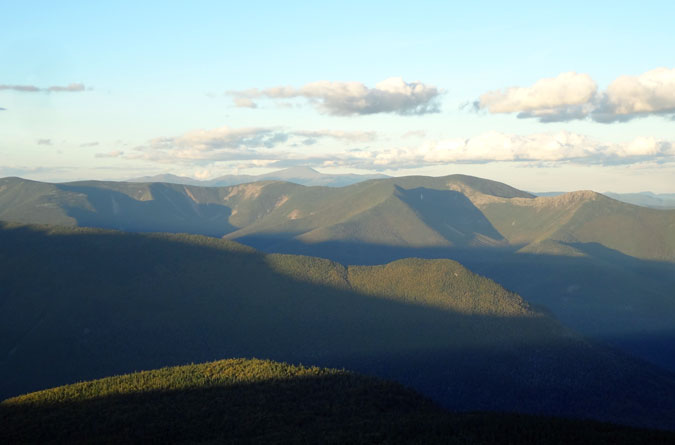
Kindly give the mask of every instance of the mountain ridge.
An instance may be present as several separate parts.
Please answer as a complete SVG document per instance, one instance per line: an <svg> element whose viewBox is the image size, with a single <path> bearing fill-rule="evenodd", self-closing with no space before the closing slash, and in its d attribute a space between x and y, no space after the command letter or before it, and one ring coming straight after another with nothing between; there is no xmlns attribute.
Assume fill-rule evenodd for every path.
<svg viewBox="0 0 675 445"><path fill-rule="evenodd" d="M182 442L331 443L505 443L565 444L570 443L608 444L663 443L673 438L673 432L637 429L591 421L484 412L466 414L444 411L427 399L399 384L340 370L300 366L255 359L230 359L213 362L144 371L64 386L25 395L0 402L0 440L8 442L42 442L46 440L74 443L96 440L116 443L156 441Z"/></svg>
<svg viewBox="0 0 675 445"><path fill-rule="evenodd" d="M163 182L188 185L215 187L221 187L270 180L280 180L310 186L321 186L340 187L360 182L364 180L386 178L386 175L378 174L329 174L321 173L311 167L297 166L258 175L224 175L208 180L198 180L193 178L168 174L161 174L127 179L125 182Z"/></svg>

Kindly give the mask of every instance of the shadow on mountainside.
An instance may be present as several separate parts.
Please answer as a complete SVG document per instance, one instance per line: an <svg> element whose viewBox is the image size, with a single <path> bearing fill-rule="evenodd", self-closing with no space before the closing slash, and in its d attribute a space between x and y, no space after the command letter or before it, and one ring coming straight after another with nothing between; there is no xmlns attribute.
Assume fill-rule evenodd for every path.
<svg viewBox="0 0 675 445"><path fill-rule="evenodd" d="M578 338L545 316L474 315L367 295L352 289L341 266L316 258L268 257L239 244L200 236L159 234L145 235L86 229L53 229L50 233L39 227L5 226L0 232L0 330L0 398L57 385L143 369L232 357L255 357L348 369L394 379L419 390L450 409L511 411L602 419L650 427L675 428L675 378L669 373Z"/></svg>
<svg viewBox="0 0 675 445"><path fill-rule="evenodd" d="M396 191L401 200L410 206L421 220L432 229L457 246L486 243L497 244L504 239L480 210L462 193L451 190L438 190L421 187L412 189L406 189L396 186Z"/></svg>
<svg viewBox="0 0 675 445"><path fill-rule="evenodd" d="M233 210L222 204L200 204L160 182L147 185L153 198L147 200L135 199L122 192L106 188L91 186L58 184L57 187L66 191L86 194L88 202L93 206L91 210L80 207L64 206L66 213L76 220L78 226L113 229L137 232L199 233L204 235L220 237L237 229L228 222Z"/></svg>
<svg viewBox="0 0 675 445"><path fill-rule="evenodd" d="M461 248L405 247L343 241L306 243L282 236L249 236L237 240L264 251L316 256L347 264L375 265L410 257L431 258L449 258L459 262L474 272L495 280L503 286L517 293L530 303L545 307L566 325L587 335L604 341L675 372L675 263L638 259L595 243L564 243L587 256L572 256L526 253L517 252L521 246Z"/></svg>
<svg viewBox="0 0 675 445"><path fill-rule="evenodd" d="M423 398L397 385L359 376L341 374L276 380L176 390L160 390L110 395L91 399L0 404L0 439L9 442L37 442L54 441L76 443L96 441L114 443L166 442L291 443L391 443L495 444L512 443L560 444L640 444L664 443L675 440L672 432L641 430L595 422L495 413L448 413Z"/></svg>

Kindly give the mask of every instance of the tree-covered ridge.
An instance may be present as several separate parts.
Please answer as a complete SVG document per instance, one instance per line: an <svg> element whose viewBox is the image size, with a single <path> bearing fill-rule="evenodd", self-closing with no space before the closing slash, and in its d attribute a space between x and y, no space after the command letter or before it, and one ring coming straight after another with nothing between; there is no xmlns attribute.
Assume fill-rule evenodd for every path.
<svg viewBox="0 0 675 445"><path fill-rule="evenodd" d="M231 359L213 362L162 368L109 377L92 381L77 383L22 395L2 401L3 406L52 404L73 401L81 401L124 394L135 394L145 392L185 390L239 384L249 384L263 382L278 382L295 378L317 377L335 375L352 375L346 371L326 368L297 366L267 360L249 359Z"/></svg>
<svg viewBox="0 0 675 445"><path fill-rule="evenodd" d="M494 282L471 272L455 261L449 260L428 260L416 258L410 258L379 266L348 266L348 279L353 288L367 295L372 295L436 307L467 314L497 314L501 316L516 317L536 316L536 314L520 296L506 290Z"/></svg>
<svg viewBox="0 0 675 445"><path fill-rule="evenodd" d="M282 443L355 443L486 444L517 443L562 444L572 443L609 444L665 443L675 439L674 433L636 429L596 422L493 413L460 414L444 411L427 399L398 384L341 370L301 366L256 359L230 359L206 363L163 368L68 385L11 398L0 403L0 440L4 442L76 443L177 442Z"/></svg>

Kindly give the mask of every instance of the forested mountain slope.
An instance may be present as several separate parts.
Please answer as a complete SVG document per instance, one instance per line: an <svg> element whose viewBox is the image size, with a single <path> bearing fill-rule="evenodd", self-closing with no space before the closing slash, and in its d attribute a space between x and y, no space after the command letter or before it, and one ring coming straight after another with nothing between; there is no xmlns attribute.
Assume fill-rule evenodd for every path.
<svg viewBox="0 0 675 445"><path fill-rule="evenodd" d="M675 440L675 433L632 429L611 424L498 413L452 413L442 410L427 399L398 384L341 370L296 366L268 361L233 359L202 364L158 369L59 387L14 398L0 403L0 442L145 442L309 443L493 444L512 443L561 444L611 444L664 443Z"/></svg>
<svg viewBox="0 0 675 445"><path fill-rule="evenodd" d="M7 396L71 382L142 369L232 357L257 357L351 369L397 380L418 389L451 409L516 411L593 418L646 426L675 427L675 381L673 375L579 337L494 282L474 274L454 261L410 259L375 267L347 267L324 259L287 255L265 255L241 244L200 236L160 234L143 235L87 229L4 225L0 233L0 307L0 394Z"/></svg>

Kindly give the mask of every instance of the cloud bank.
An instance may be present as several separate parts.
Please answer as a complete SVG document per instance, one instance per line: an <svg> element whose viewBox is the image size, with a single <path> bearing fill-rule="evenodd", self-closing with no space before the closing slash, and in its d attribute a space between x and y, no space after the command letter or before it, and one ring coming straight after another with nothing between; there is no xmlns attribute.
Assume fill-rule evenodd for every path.
<svg viewBox="0 0 675 445"><path fill-rule="evenodd" d="M624 165L648 162L662 163L675 162L675 142L651 137L642 137L623 143L610 143L599 141L584 135L564 131L556 133L543 133L520 135L492 132L469 138L428 140L416 145L411 145L368 148L352 146L339 151L310 148L318 139L329 138L351 144L370 143L377 140L377 134L368 132L350 132L338 130L304 130L284 131L273 128L240 128L222 127L217 129L191 131L179 136L152 139L144 146L136 147L135 153L125 153L123 158L162 162L206 165L217 162L239 161L254 165L272 165L277 166L308 165L324 167L339 166L370 170L396 170L446 164L482 164L496 162L542 164L551 163L565 163L589 165Z"/></svg>
<svg viewBox="0 0 675 445"><path fill-rule="evenodd" d="M286 143L290 147L299 145L293 141L298 141L305 146L317 144L318 140L326 138L353 143L369 142L375 140L378 135L374 132L331 130L309 130L287 131L276 128L261 127L237 128L224 126L214 129L191 131L179 136L154 138L145 145L136 148L137 154L128 156L129 158L162 161L200 161L204 162L234 160L253 160L268 159L272 156L278 158L281 154L277 151L271 152L270 150Z"/></svg>
<svg viewBox="0 0 675 445"><path fill-rule="evenodd" d="M6 90L20 92L78 92L85 91L85 85L81 83L72 83L65 86L53 86L42 88L32 85L0 85L0 91Z"/></svg>
<svg viewBox="0 0 675 445"><path fill-rule="evenodd" d="M675 143L650 137L637 138L625 143L606 143L578 134L563 131L558 133L546 133L526 135L515 135L496 132L491 132L472 138L429 141L415 147L394 148L377 151L351 152L337 159L338 164L378 170L391 169L410 168L451 163L478 164L493 162L529 162L540 163L557 162L600 165L632 164L647 161L655 161L660 162L675 161Z"/></svg>
<svg viewBox="0 0 675 445"><path fill-rule="evenodd" d="M614 80L605 91L599 91L597 85L588 75L571 72L563 73L554 78L541 79L529 87L513 87L502 90L491 91L482 95L474 104L477 109L485 109L491 113L518 113L518 118L535 118L543 122L569 121L575 119L591 119L597 122L607 123L619 121L628 121L636 118L654 115L675 116L675 69L658 68L636 76L622 76Z"/></svg>
<svg viewBox="0 0 675 445"><path fill-rule="evenodd" d="M299 88L284 86L278 86L261 90L255 89L227 92L233 96L235 105L239 107L255 107L253 100L258 98L277 99L304 98L309 100L321 113L340 116L359 115L366 115L380 113L393 113L403 115L419 115L438 112L439 108L436 100L442 92L435 87L418 81L406 82L401 77L393 77L376 84L374 88L370 88L359 82L348 82L320 81L309 83Z"/></svg>

